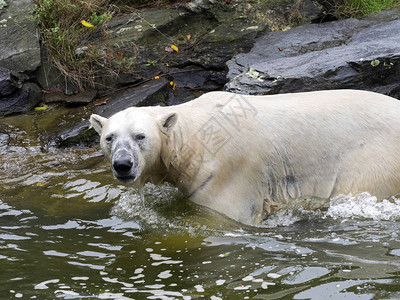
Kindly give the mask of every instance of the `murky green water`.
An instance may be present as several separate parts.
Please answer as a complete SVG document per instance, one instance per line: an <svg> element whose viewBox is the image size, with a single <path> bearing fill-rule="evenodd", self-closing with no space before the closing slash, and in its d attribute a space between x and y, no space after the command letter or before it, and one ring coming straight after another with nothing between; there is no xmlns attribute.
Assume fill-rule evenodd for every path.
<svg viewBox="0 0 400 300"><path fill-rule="evenodd" d="M0 139L0 299L7 299L232 299L400 299L400 204L393 202L378 203L371 197L363 195L333 202L327 211L311 211L297 207L273 217L262 228L245 227L187 201L172 187L146 186L144 203L136 192L115 181L98 149L56 149L43 143L38 134L26 133L26 128L33 126L28 116L21 122L14 118L2 120Z"/></svg>

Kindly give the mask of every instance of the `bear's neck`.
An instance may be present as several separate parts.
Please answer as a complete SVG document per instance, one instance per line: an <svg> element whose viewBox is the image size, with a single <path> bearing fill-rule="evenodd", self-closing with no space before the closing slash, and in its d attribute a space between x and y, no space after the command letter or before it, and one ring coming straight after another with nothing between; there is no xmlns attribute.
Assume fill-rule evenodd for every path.
<svg viewBox="0 0 400 300"><path fill-rule="evenodd" d="M198 181L199 172L204 160L204 148L199 145L198 141L192 137L186 137L180 130L173 130L162 146L161 162L165 168L166 172L164 181L168 182L178 187L185 195L189 196L197 189L196 184Z"/></svg>

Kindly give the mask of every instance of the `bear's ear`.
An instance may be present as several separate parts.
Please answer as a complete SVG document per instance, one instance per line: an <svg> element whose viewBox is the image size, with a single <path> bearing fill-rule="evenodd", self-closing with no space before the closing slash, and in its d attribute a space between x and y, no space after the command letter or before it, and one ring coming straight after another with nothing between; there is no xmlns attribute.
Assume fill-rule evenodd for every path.
<svg viewBox="0 0 400 300"><path fill-rule="evenodd" d="M161 128L164 132L169 132L176 123L178 116L176 112L171 112L164 115L158 116L159 123Z"/></svg>
<svg viewBox="0 0 400 300"><path fill-rule="evenodd" d="M101 135L102 129L104 124L107 120L108 119L95 114L92 114L89 121L90 121L91 125L99 135Z"/></svg>

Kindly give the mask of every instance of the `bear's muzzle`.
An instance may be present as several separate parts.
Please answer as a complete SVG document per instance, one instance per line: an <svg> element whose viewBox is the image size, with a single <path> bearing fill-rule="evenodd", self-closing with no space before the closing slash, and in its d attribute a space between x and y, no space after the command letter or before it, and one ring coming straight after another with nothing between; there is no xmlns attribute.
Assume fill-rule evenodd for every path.
<svg viewBox="0 0 400 300"><path fill-rule="evenodd" d="M117 150L113 157L112 163L112 167L114 175L118 180L125 183L129 182L133 182L136 179L137 175L135 163L135 160L129 152L130 151L124 150L126 149Z"/></svg>

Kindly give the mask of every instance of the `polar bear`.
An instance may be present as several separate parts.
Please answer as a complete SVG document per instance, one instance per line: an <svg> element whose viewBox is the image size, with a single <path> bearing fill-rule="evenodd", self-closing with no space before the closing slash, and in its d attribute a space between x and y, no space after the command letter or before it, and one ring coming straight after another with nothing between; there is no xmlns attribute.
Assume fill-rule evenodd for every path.
<svg viewBox="0 0 400 300"><path fill-rule="evenodd" d="M258 224L272 211L291 201L313 197L328 199L339 194L367 192L380 198L385 198L400 192L400 101L374 92L350 90L323 91L262 96L239 95L226 92L213 92L207 93L192 101L171 107L133 107L117 113L108 119L94 114L90 118L91 125L101 136L100 142L103 153L111 163L112 170L116 178L123 182L130 183L135 187L141 187L147 182L158 184L169 182L176 186L190 199L244 224Z"/></svg>

